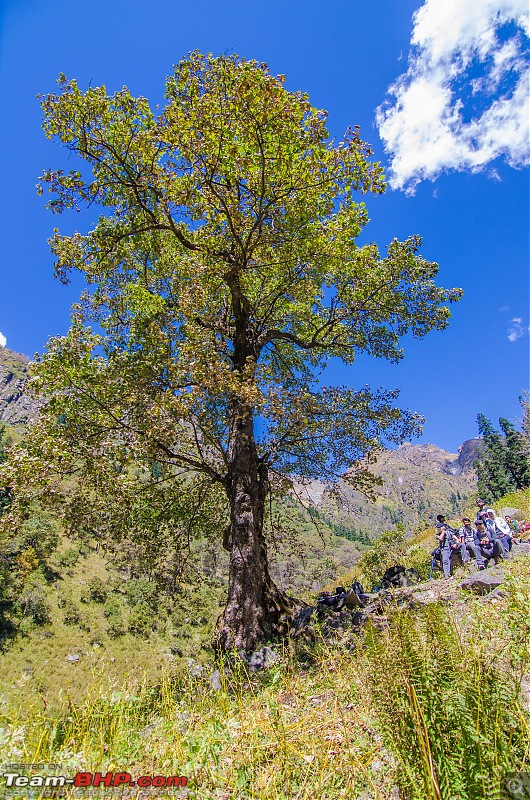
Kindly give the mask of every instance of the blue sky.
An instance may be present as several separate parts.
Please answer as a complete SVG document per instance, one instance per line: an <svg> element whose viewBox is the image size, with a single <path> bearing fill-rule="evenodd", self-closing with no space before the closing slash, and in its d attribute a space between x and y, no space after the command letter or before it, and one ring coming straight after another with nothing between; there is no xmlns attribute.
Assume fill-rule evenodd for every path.
<svg viewBox="0 0 530 800"><path fill-rule="evenodd" d="M475 417L479 410L491 418L519 416L518 395L529 386L528 99L528 26L526 3L519 0L375 0L369 3L335 0L324 5L313 0L273 0L265 4L206 0L196 6L181 0L90 0L0 0L0 87L3 124L0 128L2 259L0 263L0 344L29 355L43 350L49 336L67 331L70 304L78 298L80 281L65 287L54 280L47 240L56 224L64 232L87 229L94 220L93 212L53 218L34 188L43 169L65 163L65 154L43 137L37 93L53 92L59 71L78 80L81 87L105 84L110 92L126 85L155 104L163 99L164 78L175 62L192 49L217 53L232 52L268 63L273 73L285 73L287 89L308 91L312 104L329 112L328 129L339 140L347 126L358 124L384 166L390 185L384 197L366 199L371 219L362 241L377 241L382 248L393 238L419 233L424 239L423 255L440 263L439 284L464 288L464 299L454 307L449 329L405 342L406 358L398 365L363 357L349 369L334 363L329 367L329 382L402 389L400 404L421 412L427 419L423 439L453 451L467 438L476 435Z"/></svg>

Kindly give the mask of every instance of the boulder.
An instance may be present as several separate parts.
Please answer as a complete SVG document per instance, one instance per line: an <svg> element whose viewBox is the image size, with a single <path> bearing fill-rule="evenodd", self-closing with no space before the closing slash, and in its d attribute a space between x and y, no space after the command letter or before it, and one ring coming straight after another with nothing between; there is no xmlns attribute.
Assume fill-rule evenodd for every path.
<svg viewBox="0 0 530 800"><path fill-rule="evenodd" d="M488 594L501 585L504 579L504 574L500 565L492 568L474 573L460 583L462 589L470 591L480 595L484 595Z"/></svg>
<svg viewBox="0 0 530 800"><path fill-rule="evenodd" d="M514 508L510 507L506 507L498 510L498 516L505 517L506 515L510 516L514 519L521 520L525 519L525 513L519 509Z"/></svg>
<svg viewBox="0 0 530 800"><path fill-rule="evenodd" d="M279 662L281 658L279 654L269 646L265 646L260 649L255 651L246 659L250 671L256 671L263 668L267 668Z"/></svg>
<svg viewBox="0 0 530 800"><path fill-rule="evenodd" d="M80 655L78 654L67 654L66 659L71 663L75 663L79 661L80 659Z"/></svg>

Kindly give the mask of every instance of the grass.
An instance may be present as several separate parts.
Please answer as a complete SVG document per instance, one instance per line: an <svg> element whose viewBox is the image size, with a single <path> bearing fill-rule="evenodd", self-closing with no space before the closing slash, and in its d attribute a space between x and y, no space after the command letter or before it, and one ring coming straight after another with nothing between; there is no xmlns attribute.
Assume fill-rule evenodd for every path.
<svg viewBox="0 0 530 800"><path fill-rule="evenodd" d="M527 710L521 694L530 661L528 559L507 563L505 598L469 598L451 608L437 604L412 612L395 607L386 627L367 627L353 651L317 638L316 646L297 653L286 647L278 664L260 673L249 674L241 663L230 668L212 664L199 670L164 675L157 683L130 681L111 693L105 683L94 679L81 702L63 695L62 708L51 714L37 704L32 708L4 711L0 719L3 741L0 757L4 761L52 761L61 765L66 773L125 770L133 774L185 775L189 780L189 798L302 800L350 798L354 800L486 800L500 793L504 774L528 768L530 745Z"/></svg>

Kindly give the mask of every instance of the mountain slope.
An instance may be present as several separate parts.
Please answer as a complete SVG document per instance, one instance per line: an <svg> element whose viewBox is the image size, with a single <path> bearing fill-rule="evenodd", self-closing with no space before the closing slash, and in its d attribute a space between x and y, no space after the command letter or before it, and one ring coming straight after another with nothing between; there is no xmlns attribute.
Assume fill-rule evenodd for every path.
<svg viewBox="0 0 530 800"><path fill-rule="evenodd" d="M12 426L18 427L27 423L35 416L38 410L38 404L27 396L24 391L28 376L27 366L30 360L27 356L17 353L6 348L0 347L0 421Z"/></svg>
<svg viewBox="0 0 530 800"><path fill-rule="evenodd" d="M395 450L384 451L380 454L373 470L383 481L377 501L373 504L360 493L352 489L344 479L339 481L338 492L318 481L300 482L297 487L297 494L304 505L315 509L321 519L330 524L366 534L369 538L401 521L408 528L434 522L438 513L444 513L450 517L463 511L476 491L476 477L472 465L480 445L480 439L471 439L463 443L455 455L431 444L414 445L407 442Z"/></svg>

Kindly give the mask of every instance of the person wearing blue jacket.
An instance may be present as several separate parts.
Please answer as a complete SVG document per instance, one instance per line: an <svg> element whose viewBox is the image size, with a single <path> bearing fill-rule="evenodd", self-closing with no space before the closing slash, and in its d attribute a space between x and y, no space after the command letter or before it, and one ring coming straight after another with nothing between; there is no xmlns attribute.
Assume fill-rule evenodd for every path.
<svg viewBox="0 0 530 800"><path fill-rule="evenodd" d="M475 559L479 570L483 570L485 567L485 559L482 553L480 539L476 529L472 526L470 518L462 518L463 526L459 530L459 534L469 556Z"/></svg>
<svg viewBox="0 0 530 800"><path fill-rule="evenodd" d="M477 520L476 525L478 537L480 541L482 555L487 560L493 558L497 564L499 558L505 557L505 551L502 544L499 539L492 539L487 531L483 520Z"/></svg>
<svg viewBox="0 0 530 800"><path fill-rule="evenodd" d="M465 546L461 541L457 531L447 524L444 517L438 514L437 537L440 544L441 557L444 575L447 580L451 575L451 557L454 552L459 552L463 563L469 561L469 556Z"/></svg>

